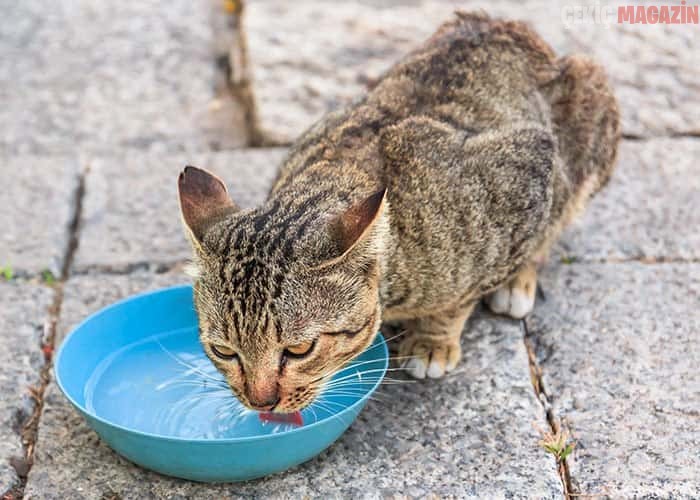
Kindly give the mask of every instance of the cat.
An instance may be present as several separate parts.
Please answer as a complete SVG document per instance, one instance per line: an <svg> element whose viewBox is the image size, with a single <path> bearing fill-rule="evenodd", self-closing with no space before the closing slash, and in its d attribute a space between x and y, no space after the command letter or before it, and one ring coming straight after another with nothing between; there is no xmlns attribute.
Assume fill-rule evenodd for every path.
<svg viewBox="0 0 700 500"><path fill-rule="evenodd" d="M521 318L533 310L537 264L545 260L554 240L611 176L620 135L618 107L602 69L586 57L574 55L561 58L525 24L459 11L424 44L386 72L366 95L345 109L329 113L299 137L290 150L265 203L257 209L240 210L229 197L223 181L203 170L187 166L178 179L182 218L194 250L194 294L203 348L245 406L262 411L292 412L311 404L331 374L370 345L382 321L400 321L406 331L398 352L411 376L437 378L454 369L461 356L460 335L476 303L483 298L495 313Z"/></svg>

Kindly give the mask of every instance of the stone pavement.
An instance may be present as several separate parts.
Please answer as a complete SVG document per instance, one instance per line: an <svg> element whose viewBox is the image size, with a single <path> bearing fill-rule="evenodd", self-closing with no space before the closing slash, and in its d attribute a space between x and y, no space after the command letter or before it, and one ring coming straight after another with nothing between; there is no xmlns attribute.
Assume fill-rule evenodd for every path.
<svg viewBox="0 0 700 500"><path fill-rule="evenodd" d="M22 427L32 414L34 404L29 389L37 384L38 375L45 361L41 346L44 332L49 319L49 307L53 299L54 291L47 287L30 283L0 283L0 301L2 308L0 319L0 418L0 483L3 493L20 481L19 474L26 474L26 469L21 434Z"/></svg>
<svg viewBox="0 0 700 500"><path fill-rule="evenodd" d="M539 304L528 324L543 375L543 384L553 411L571 431L577 443L576 450L568 464L575 489L584 492L609 492L612 497L625 497L696 498L700 497L700 355L698 335L700 331L700 263L646 264L637 262L549 266L542 278L542 284L548 292L546 302Z"/></svg>
<svg viewBox="0 0 700 500"><path fill-rule="evenodd" d="M168 266L189 258L191 251L179 221L179 208L177 196L177 178L186 162L215 171L228 182L230 194L241 207L250 207L263 200L274 178L276 167L282 159L283 149L247 149L227 152L207 152L183 155L132 152L123 155L99 158L92 161L90 172L86 177L82 214L81 241L75 257L75 271L97 270L122 271L138 265Z"/></svg>
<svg viewBox="0 0 700 500"><path fill-rule="evenodd" d="M0 29L0 152L3 177L0 255L0 293L0 496L44 499L298 497L509 497L562 498L566 493L612 497L700 498L700 358L700 216L697 209L700 198L700 95L698 26L566 25L565 3L482 2L437 0L251 1L245 6L244 38L226 33L226 15L220 2L95 2L62 0L50 4L19 2L6 5ZM307 464L263 480L231 485L204 485L161 476L132 465L107 448L72 409L52 381L46 355L87 314L122 297L141 291L186 281L181 268L189 253L177 210L175 177L185 163L208 167L223 176L238 203L250 207L263 200L285 148L242 148L256 125L267 132L269 143L286 143L325 111L345 103L369 84L399 56L427 36L457 7L528 20L561 53L575 50L591 54L606 66L622 104L624 137L615 176L578 222L568 229L540 277L544 295L524 325L480 311L464 331L462 365L445 380L383 387L382 400L372 402L337 444ZM260 123L246 123L244 117L256 116L250 102L236 103L221 82L221 46L247 38L248 58L232 57L234 79L249 73ZM539 445L540 432L560 428L568 432L575 451L560 464Z"/></svg>
<svg viewBox="0 0 700 500"><path fill-rule="evenodd" d="M697 98L700 78L697 25L618 25L614 16L613 24L599 25L578 21L567 13L576 5L595 5L595 2L535 1L525 3L511 0L350 0L336 3L330 9L328 0L307 0L296 2L273 0L250 1L246 21L250 67L238 70L252 73L262 128L276 141L288 141L327 111L350 101L395 61L427 38L456 10L483 10L491 15L528 21L559 54L578 52L595 57L607 70L621 104L623 134L636 137L700 135L700 102ZM628 1L601 2L612 7L632 3Z"/></svg>
<svg viewBox="0 0 700 500"><path fill-rule="evenodd" d="M67 154L95 152L115 152L131 148L165 151L194 151L216 149L242 145L241 134L234 133L238 116L231 116L225 102L216 92L216 63L212 56L216 33L209 18L214 14L208 2L170 1L165 5L158 1L98 2L87 0L57 0L40 2L3 2L3 21L0 30L0 121L3 125L0 135L0 150L11 154Z"/></svg>

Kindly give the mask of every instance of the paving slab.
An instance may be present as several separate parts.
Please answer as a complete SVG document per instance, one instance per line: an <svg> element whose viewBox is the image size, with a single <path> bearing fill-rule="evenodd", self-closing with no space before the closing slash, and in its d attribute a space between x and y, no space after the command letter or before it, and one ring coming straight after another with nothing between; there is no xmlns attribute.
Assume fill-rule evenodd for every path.
<svg viewBox="0 0 700 500"><path fill-rule="evenodd" d="M628 263L624 264L563 265L548 267L540 279L548 292L546 302L538 304L528 326L534 340L546 390L550 396L554 413L564 421L577 444L568 462L573 482L580 494L607 494L612 498L698 498L700 494L700 373L697 368L700 363L700 264L650 264Z"/></svg>
<svg viewBox="0 0 700 500"><path fill-rule="evenodd" d="M292 470L261 480L235 484L206 485L170 478L140 469L111 452L84 423L51 383L47 394L33 466L26 487L27 498L99 498L115 494L121 499L160 498L293 498L307 497L330 498L347 497L374 498L401 495L423 497L431 493L438 496L468 497L561 498L562 488L553 460L538 447L538 434L532 424L546 425L541 405L536 399L530 382L527 356L518 323L481 315L471 322L463 339L464 357L456 372L443 381L385 386L382 391L389 404L372 401L346 434L328 450L315 459ZM72 278L67 284L60 330L64 332L89 312L123 295L181 280L181 276L173 273L156 275L140 271L124 276L88 274Z"/></svg>
<svg viewBox="0 0 700 500"><path fill-rule="evenodd" d="M431 35L440 24L452 16L454 9L483 10L491 15L527 21L561 54L579 52L595 57L606 67L621 103L623 132L630 135L645 136L689 134L696 135L700 132L700 43L696 25L617 25L617 6L630 2L605 2L613 14L597 24L594 17L577 14L574 9L594 6L576 5L564 0L557 2L537 2L466 0L360 0L337 2L322 0L304 0L292 3L282 0L256 0L247 3L245 21L249 52L249 69L253 78L261 125L275 139L288 141L297 136L327 111L345 105L362 92L391 65Z"/></svg>
<svg viewBox="0 0 700 500"><path fill-rule="evenodd" d="M584 261L608 261L637 259L651 262L655 261L700 260L700 213L695 208L700 200L700 165L697 160L700 155L700 139L657 139L645 141L622 141L619 152L617 168L608 185L596 195L580 218L565 231L553 254L553 258Z"/></svg>
<svg viewBox="0 0 700 500"><path fill-rule="evenodd" d="M0 267L11 267L15 274L34 274L46 269L59 276L70 235L69 227L73 214L79 167L77 160L69 157L44 158L31 156L5 157L1 168L3 186L0 195Z"/></svg>
<svg viewBox="0 0 700 500"><path fill-rule="evenodd" d="M528 18L537 29L541 30L546 40L552 40L553 45L560 53L577 52L589 55L599 61L606 69L620 104L622 118L621 123L623 133L632 136L651 138L661 136L700 135L700 87L697 83L700 79L700 41L697 24L652 25L648 24L617 24L617 8L644 4L625 0L578 5L584 8L602 4L610 6L612 14L603 25L585 21L571 23L570 12L572 6L568 1L562 0L556 3L542 4L546 12L538 13L535 19ZM559 35L555 15L560 15L560 21L564 26L564 33ZM654 5L678 5L678 2L660 1Z"/></svg>
<svg viewBox="0 0 700 500"><path fill-rule="evenodd" d="M39 382L39 372L44 363L44 358L40 346L45 325L49 317L49 308L55 292L51 288L33 284L13 282L0 284L0 302L1 306L0 319L0 496L19 484L18 474L13 465L23 463L24 454L20 432L23 424L34 408L34 403L30 396L29 388Z"/></svg>
<svg viewBox="0 0 700 500"><path fill-rule="evenodd" d="M281 149L255 149L165 156L155 153L130 152L91 161L86 183L81 224L81 238L74 265L78 271L88 268L122 269L141 263L168 264L188 259L191 253L181 222L177 194L177 178L185 165L191 164L212 170L227 182L232 197L241 207L251 207L263 201L276 174L277 168L285 152Z"/></svg>
<svg viewBox="0 0 700 500"><path fill-rule="evenodd" d="M51 154L81 151L111 151L128 148L168 151L205 150L240 146L245 138L241 113L231 109L224 96L218 95L215 53L216 32L211 15L224 15L223 2L195 2L180 0L168 2L167 7L158 1L129 2L95 2L88 0L58 0L53 2L3 2L3 22L0 28L0 121L0 154Z"/></svg>

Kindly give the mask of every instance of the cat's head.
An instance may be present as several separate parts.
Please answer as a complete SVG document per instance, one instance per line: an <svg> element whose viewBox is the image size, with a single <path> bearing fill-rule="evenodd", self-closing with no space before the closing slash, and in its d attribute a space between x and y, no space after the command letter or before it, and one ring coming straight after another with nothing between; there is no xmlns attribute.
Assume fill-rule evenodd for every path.
<svg viewBox="0 0 700 500"><path fill-rule="evenodd" d="M241 211L230 198L224 183L215 176L194 167L188 167L180 174L178 185L182 217L194 251L193 267L195 305L199 316L201 341L208 356L225 377L235 394L244 405L257 410L288 412L299 410L313 401L327 378L370 344L378 329L381 315L379 296L380 261L388 230L385 212L385 189L348 206L337 205L320 196L304 196L302 201L272 199L260 208Z"/></svg>

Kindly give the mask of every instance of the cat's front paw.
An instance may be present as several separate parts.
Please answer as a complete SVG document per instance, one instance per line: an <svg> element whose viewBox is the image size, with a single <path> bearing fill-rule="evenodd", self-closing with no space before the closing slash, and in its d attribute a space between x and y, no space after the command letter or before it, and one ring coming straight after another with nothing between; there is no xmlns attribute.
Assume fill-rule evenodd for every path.
<svg viewBox="0 0 700 500"><path fill-rule="evenodd" d="M427 377L432 378L440 378L455 368L461 357L461 348L458 339L437 339L432 337L415 334L410 335L401 342L399 350L400 359L403 359L402 366L413 378L423 379Z"/></svg>
<svg viewBox="0 0 700 500"><path fill-rule="evenodd" d="M536 272L534 266L530 265L522 269L514 279L486 297L485 302L494 313L499 314L506 315L516 319L521 319L531 313L534 307L535 301L535 295L537 283L536 278Z"/></svg>
<svg viewBox="0 0 700 500"><path fill-rule="evenodd" d="M530 297L521 290L516 288L511 288L506 286L497 290L486 298L486 302L489 307L494 313L508 316L517 319L521 319L528 315L533 310L534 304L534 297Z"/></svg>

